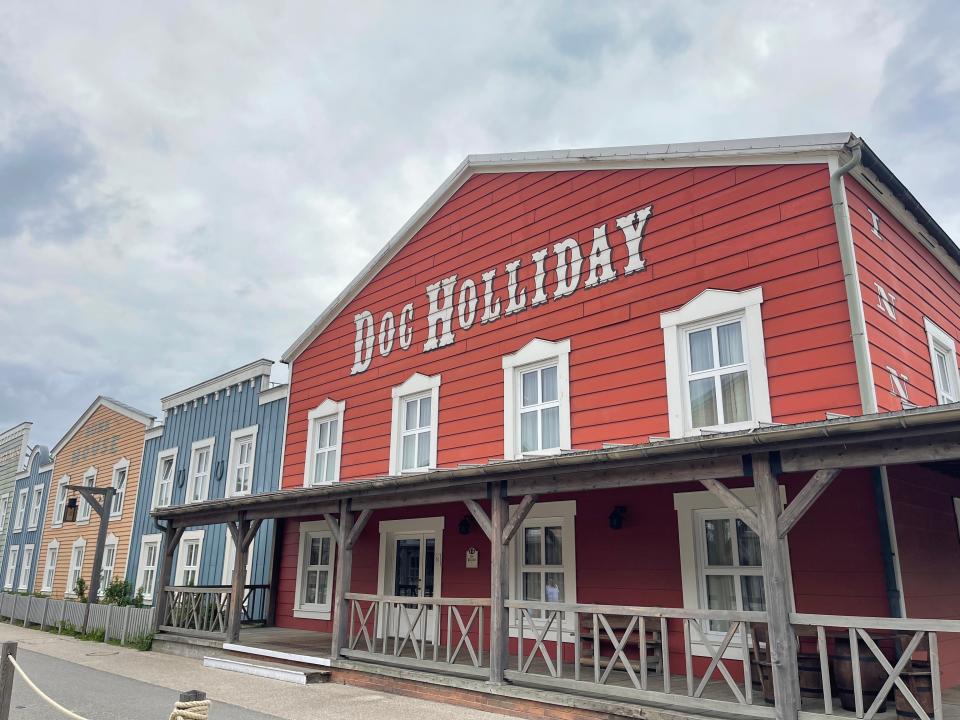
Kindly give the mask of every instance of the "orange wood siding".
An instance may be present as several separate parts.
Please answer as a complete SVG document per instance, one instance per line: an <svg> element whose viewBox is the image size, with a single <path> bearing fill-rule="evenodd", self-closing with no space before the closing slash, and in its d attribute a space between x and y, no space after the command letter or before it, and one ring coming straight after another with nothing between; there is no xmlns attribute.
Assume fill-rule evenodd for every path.
<svg viewBox="0 0 960 720"><path fill-rule="evenodd" d="M72 486L82 484L84 474L92 467L97 468L95 487L109 487L112 482L114 464L124 458L129 461L126 489L121 518L109 520L108 534L116 535L118 542L113 577L124 578L138 488L144 440L145 425L105 406L100 406L79 429L74 436L56 455L45 514L43 548L38 550L40 561L35 582L36 591L40 589L48 544L55 539L60 542L52 597L62 597L65 593L73 542L82 536L86 541L82 575L89 588L100 518L92 510L89 523L66 523L59 527L54 527L53 518L58 482L65 475L69 475Z"/></svg>
<svg viewBox="0 0 960 720"><path fill-rule="evenodd" d="M682 306L706 288L739 290L762 285L764 330L773 419L782 423L824 419L824 412L859 413L859 398L826 165L761 166L482 174L471 177L293 363L283 485L302 486L308 411L328 397L346 402L341 479L388 473L392 389L415 372L441 376L437 465L449 467L503 456L503 355L514 352L534 337L571 340L570 371L572 447L597 448L603 442L636 443L668 432L663 340L659 313ZM456 329L455 344L425 354L427 299L424 287L456 273L479 284L478 320L483 304L481 273L496 267L496 293L506 305L505 263L521 257L520 286L527 288L528 309L488 324ZM594 227L606 223L617 280L530 308L534 268L529 254L570 236L579 240L586 270ZM368 371L352 376L356 313L369 309L378 323L384 311L398 312L409 301L416 305L412 347L381 357L377 352ZM615 218L652 204L643 245L646 270L623 277L626 252ZM553 255L548 256L546 291L556 286Z"/></svg>

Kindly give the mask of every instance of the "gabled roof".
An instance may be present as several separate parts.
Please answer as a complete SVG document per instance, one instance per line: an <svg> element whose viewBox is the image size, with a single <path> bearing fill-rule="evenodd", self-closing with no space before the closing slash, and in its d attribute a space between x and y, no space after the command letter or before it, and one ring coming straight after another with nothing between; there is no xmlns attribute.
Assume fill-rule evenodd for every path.
<svg viewBox="0 0 960 720"><path fill-rule="evenodd" d="M153 425L155 417L120 401L104 396L98 396L94 401L51 450L51 455L55 457L59 451L67 444L94 413L99 407L106 407L133 420L141 423L148 428Z"/></svg>
<svg viewBox="0 0 960 720"><path fill-rule="evenodd" d="M854 134L847 132L702 142L509 153L468 155L454 171L338 296L283 354L282 362L290 363L305 350L379 272L472 175L481 173L657 167L675 166L686 162L707 165L750 165L783 162L788 158L823 158L828 154L841 152L848 143L858 140Z"/></svg>

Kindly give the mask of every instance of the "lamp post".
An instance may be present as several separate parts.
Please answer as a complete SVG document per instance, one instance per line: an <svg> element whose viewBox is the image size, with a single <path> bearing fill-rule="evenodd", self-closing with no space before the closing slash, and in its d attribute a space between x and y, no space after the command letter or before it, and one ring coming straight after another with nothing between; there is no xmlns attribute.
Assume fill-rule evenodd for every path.
<svg viewBox="0 0 960 720"><path fill-rule="evenodd" d="M110 512L116 490L112 487L100 488L90 487L83 485L67 485L65 490L78 492L98 516L100 520L96 548L93 563L93 570L84 614L83 633L86 633L91 603L96 602L99 593L102 570L102 560L109 520ZM77 506L75 498L71 498L64 510L63 522L76 522Z"/></svg>

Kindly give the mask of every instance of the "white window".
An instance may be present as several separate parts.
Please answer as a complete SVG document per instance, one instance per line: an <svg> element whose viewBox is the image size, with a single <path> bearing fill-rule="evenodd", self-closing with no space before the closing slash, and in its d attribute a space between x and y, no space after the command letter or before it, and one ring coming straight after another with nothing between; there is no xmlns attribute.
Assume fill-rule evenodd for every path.
<svg viewBox="0 0 960 720"><path fill-rule="evenodd" d="M86 541L82 538L78 538L73 544L72 549L65 594L69 596L75 596L77 583L82 575Z"/></svg>
<svg viewBox="0 0 960 720"><path fill-rule="evenodd" d="M394 475L404 472L414 472L437 468L437 440L440 375L430 376L415 373L405 383L392 389L392 431L391 435L390 474Z"/></svg>
<svg viewBox="0 0 960 720"><path fill-rule="evenodd" d="M114 465L111 485L115 491L111 505L110 514L110 519L117 519L121 517L123 508L129 469L129 462L125 457Z"/></svg>
<svg viewBox="0 0 960 720"><path fill-rule="evenodd" d="M28 530L34 530L38 527L42 510L43 490L43 485L35 485L32 489Z"/></svg>
<svg viewBox="0 0 960 720"><path fill-rule="evenodd" d="M707 431L736 430L753 428L772 421L766 369L761 309L763 289L755 288L741 292L706 290L680 309L661 314L661 326L664 332L666 372L670 436L697 435Z"/></svg>
<svg viewBox="0 0 960 720"><path fill-rule="evenodd" d="M214 438L209 438L192 443L191 461L187 486L186 503L205 501L208 496L214 445Z"/></svg>
<svg viewBox="0 0 960 720"><path fill-rule="evenodd" d="M307 455L305 464L304 487L327 484L339 481L340 475L341 449L345 403L326 399L317 407L308 413Z"/></svg>
<svg viewBox="0 0 960 720"><path fill-rule="evenodd" d="M325 619L330 618L335 544L332 535L323 521L301 523L296 591L295 616Z"/></svg>
<svg viewBox="0 0 960 720"><path fill-rule="evenodd" d="M8 514L10 501L10 494L8 493L0 496L0 534L4 531L6 526L6 522Z"/></svg>
<svg viewBox="0 0 960 720"><path fill-rule="evenodd" d="M175 471L176 471L177 448L173 448L158 453L155 480L153 508L158 508L170 506L172 502Z"/></svg>
<svg viewBox="0 0 960 720"><path fill-rule="evenodd" d="M204 535L204 530L184 532L177 551L176 584L180 586L199 585L199 575L202 546Z"/></svg>
<svg viewBox="0 0 960 720"><path fill-rule="evenodd" d="M535 338L517 352L503 357L504 383L504 458L515 459L525 455L554 454L571 448L569 375L570 340L551 342Z"/></svg>
<svg viewBox="0 0 960 720"><path fill-rule="evenodd" d="M955 342L951 337L926 317L924 320L933 370L934 382L938 404L946 404L960 401L960 377L958 377L958 368Z"/></svg>
<svg viewBox="0 0 960 720"><path fill-rule="evenodd" d="M28 498L28 488L23 488L18 492L14 518L13 531L18 533L23 527L27 508Z"/></svg>
<svg viewBox="0 0 960 720"><path fill-rule="evenodd" d="M98 592L99 596L103 596L108 585L112 582L116 558L118 540L115 535L109 534L105 543L100 572L100 586Z"/></svg>
<svg viewBox="0 0 960 720"><path fill-rule="evenodd" d="M11 546L7 554L7 563L6 572L4 580L4 589L9 590L13 589L20 549L19 546Z"/></svg>
<svg viewBox="0 0 960 720"><path fill-rule="evenodd" d="M231 585L233 581L233 575L235 563L236 553L235 545L231 534L228 529L225 534L225 541L224 558L222 578L222 584L227 585ZM254 555L255 541L249 545L246 559L245 578L246 584L250 584L252 575L252 560Z"/></svg>
<svg viewBox="0 0 960 720"><path fill-rule="evenodd" d="M145 601L153 601L159 559L162 535L158 533L142 536L135 592L142 592Z"/></svg>
<svg viewBox="0 0 960 720"><path fill-rule="evenodd" d="M549 603L576 603L575 519L576 501L553 502L537 503L525 519L513 540L511 558L515 570L511 575L511 597L527 601ZM573 618L565 616L563 620L565 631L573 631ZM529 613L536 618L545 617L545 612L538 611ZM513 505L510 509L511 514L517 510ZM511 624L517 625L516 615Z"/></svg>
<svg viewBox="0 0 960 720"><path fill-rule="evenodd" d="M85 499L81 496L79 500L77 518L77 522L88 522L91 516L92 509ZM84 475L82 484L87 487L94 487L96 479L97 470L91 466Z"/></svg>
<svg viewBox="0 0 960 720"><path fill-rule="evenodd" d="M24 546L18 585L18 590L22 592L29 589L31 577L31 572L35 546L31 544Z"/></svg>
<svg viewBox="0 0 960 720"><path fill-rule="evenodd" d="M52 592L56 571L59 549L59 542L55 540L49 543L46 558L45 566L41 586L41 592L47 593Z"/></svg>
<svg viewBox="0 0 960 720"><path fill-rule="evenodd" d="M228 468L228 479L227 492L228 496L246 495L251 493L252 489L255 456L258 427L254 426L232 432Z"/></svg>
<svg viewBox="0 0 960 720"><path fill-rule="evenodd" d="M58 482L52 520L52 526L57 527L62 526L64 513L66 507L68 490L66 488L70 480L69 476L63 476Z"/></svg>

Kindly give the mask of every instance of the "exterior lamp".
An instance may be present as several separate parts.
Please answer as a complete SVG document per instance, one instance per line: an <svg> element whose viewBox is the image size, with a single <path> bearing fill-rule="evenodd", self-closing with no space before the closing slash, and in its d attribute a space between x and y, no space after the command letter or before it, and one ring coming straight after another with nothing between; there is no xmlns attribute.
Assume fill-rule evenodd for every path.
<svg viewBox="0 0 960 720"><path fill-rule="evenodd" d="M616 506L608 517L610 530L620 530L623 525L623 518L626 512L626 506Z"/></svg>
<svg viewBox="0 0 960 720"><path fill-rule="evenodd" d="M460 522L458 526L458 530L461 535L466 535L470 534L471 530L471 522L469 516L464 516Z"/></svg>
<svg viewBox="0 0 960 720"><path fill-rule="evenodd" d="M78 509L78 502L76 498L69 498L64 509L62 522L67 523L72 523L76 521Z"/></svg>

